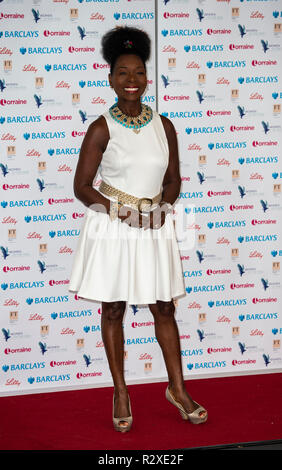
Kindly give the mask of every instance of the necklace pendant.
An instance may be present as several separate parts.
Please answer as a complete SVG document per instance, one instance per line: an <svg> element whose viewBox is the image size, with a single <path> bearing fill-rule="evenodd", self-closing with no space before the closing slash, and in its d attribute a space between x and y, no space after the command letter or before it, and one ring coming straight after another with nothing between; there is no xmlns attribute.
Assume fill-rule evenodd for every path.
<svg viewBox="0 0 282 470"><path fill-rule="evenodd" d="M137 134L140 133L140 127L139 129L135 129L134 127L133 131L135 131L133 132Z"/></svg>

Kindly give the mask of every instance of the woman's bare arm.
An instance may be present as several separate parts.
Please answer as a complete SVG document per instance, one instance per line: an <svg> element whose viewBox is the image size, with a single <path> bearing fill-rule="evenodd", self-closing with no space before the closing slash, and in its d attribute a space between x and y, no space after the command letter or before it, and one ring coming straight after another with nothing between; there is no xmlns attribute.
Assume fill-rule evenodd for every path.
<svg viewBox="0 0 282 470"><path fill-rule="evenodd" d="M103 205L105 209L101 211L109 213L110 205L110 201L99 192L92 187L93 181L95 177L103 155L109 140L109 131L104 117L100 116L99 118L90 124L83 140L80 152L75 174L73 186L75 197L88 207L94 205L92 208L99 211L99 206L95 206L95 204Z"/></svg>
<svg viewBox="0 0 282 470"><path fill-rule="evenodd" d="M176 132L174 127L172 123L169 119L164 116L160 115L161 119L163 123L168 142L169 148L169 162L163 181L163 187L162 200L163 200L173 205L179 195L180 191L181 183L181 177L180 175L179 164L178 145Z"/></svg>

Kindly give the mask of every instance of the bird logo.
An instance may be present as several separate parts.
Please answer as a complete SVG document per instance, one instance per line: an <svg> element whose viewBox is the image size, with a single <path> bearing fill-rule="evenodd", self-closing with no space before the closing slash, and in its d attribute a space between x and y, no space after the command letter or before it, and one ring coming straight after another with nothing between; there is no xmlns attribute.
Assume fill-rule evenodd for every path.
<svg viewBox="0 0 282 470"><path fill-rule="evenodd" d="M202 9L201 11L198 7L196 10L200 23L204 17L204 13Z"/></svg>
<svg viewBox="0 0 282 470"><path fill-rule="evenodd" d="M238 344L241 352L243 354L245 351L246 353L246 348L244 343L239 342Z"/></svg>
<svg viewBox="0 0 282 470"><path fill-rule="evenodd" d="M5 84L5 80L3 79L4 80L0 80L0 89L2 93L5 88L6 88Z"/></svg>
<svg viewBox="0 0 282 470"><path fill-rule="evenodd" d="M197 329L198 337L199 335L200 342L203 342L201 341L205 338L204 334L204 331L202 330Z"/></svg>
<svg viewBox="0 0 282 470"><path fill-rule="evenodd" d="M262 40L261 39L261 43L263 48L263 52L266 53L267 50L269 49L268 45L268 41Z"/></svg>
<svg viewBox="0 0 282 470"><path fill-rule="evenodd" d="M91 363L90 355L86 356L88 355L84 354L83 357L85 361L86 365L87 368Z"/></svg>
<svg viewBox="0 0 282 470"><path fill-rule="evenodd" d="M169 84L169 80L168 76L164 76L162 73L161 78L165 87L166 88Z"/></svg>
<svg viewBox="0 0 282 470"><path fill-rule="evenodd" d="M32 8L32 12L34 19L36 23L39 21L40 17L39 10L36 10Z"/></svg>
<svg viewBox="0 0 282 470"><path fill-rule="evenodd" d="M81 40L83 40L86 35L84 26L83 28L80 26L77 27L77 28L80 35Z"/></svg>
<svg viewBox="0 0 282 470"><path fill-rule="evenodd" d="M7 340L11 337L10 335L10 331L5 329L6 328L2 328L2 332L4 336L5 340L5 341L9 341Z"/></svg>
<svg viewBox="0 0 282 470"><path fill-rule="evenodd" d="M243 37L246 33L245 26L243 26L240 24L239 23L238 27L240 34L241 38L243 38Z"/></svg>
<svg viewBox="0 0 282 470"><path fill-rule="evenodd" d="M239 272L240 276L242 276L245 272L245 270L244 265L237 264L237 265Z"/></svg>
<svg viewBox="0 0 282 470"><path fill-rule="evenodd" d="M46 354L44 353L47 352L47 345L46 343L42 343L40 340L39 344L38 342L42 355Z"/></svg>
<svg viewBox="0 0 282 470"><path fill-rule="evenodd" d="M265 366L269 366L267 365L270 364L271 361L270 360L269 355L263 354L263 358L265 363Z"/></svg>

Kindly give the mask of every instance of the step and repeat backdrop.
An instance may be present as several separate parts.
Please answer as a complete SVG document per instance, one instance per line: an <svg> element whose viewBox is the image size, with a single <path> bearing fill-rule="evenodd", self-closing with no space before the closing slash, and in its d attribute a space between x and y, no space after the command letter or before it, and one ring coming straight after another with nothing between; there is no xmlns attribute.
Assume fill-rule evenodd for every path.
<svg viewBox="0 0 282 470"><path fill-rule="evenodd" d="M177 130L182 187L174 212L175 227L183 268L187 295L175 300L177 322L180 334L183 371L186 379L229 375L274 372L282 371L281 274L281 231L282 227L281 180L281 100L282 0L275 0L189 0L130 0L2 0L0 4L0 69L1 235L1 282L0 395L113 385L101 336L101 304L81 298L68 290L70 273L86 207L73 196L73 180L81 145L89 124L113 104L116 98L108 83L109 67L101 57L100 40L107 30L119 25L137 26L147 31L152 39L152 53L148 66L148 86L142 101L170 119ZM125 375L127 383L135 383L168 380L165 365L155 334L153 318L147 305L127 305L124 321L125 353ZM92 186L98 188L101 178L98 171Z"/></svg>

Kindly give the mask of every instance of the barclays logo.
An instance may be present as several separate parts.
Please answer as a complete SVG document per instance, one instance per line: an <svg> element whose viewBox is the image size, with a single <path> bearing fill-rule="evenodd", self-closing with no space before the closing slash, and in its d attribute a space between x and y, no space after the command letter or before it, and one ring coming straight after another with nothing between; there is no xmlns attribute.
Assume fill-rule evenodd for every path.
<svg viewBox="0 0 282 470"><path fill-rule="evenodd" d="M184 36L194 36L198 37L203 35L203 30L201 29L175 29L167 30L165 29L161 31L161 34L165 37L169 35L174 37L177 36L183 37Z"/></svg>
<svg viewBox="0 0 282 470"><path fill-rule="evenodd" d="M40 369L45 368L45 362L35 362L34 363L30 363L12 364L10 367L12 372L13 371L25 370L36 369Z"/></svg>
<svg viewBox="0 0 282 470"><path fill-rule="evenodd" d="M35 30L35 31L13 30L15 31L1 31L0 34L0 38L4 36L6 38L38 38L39 36L39 31Z"/></svg>
<svg viewBox="0 0 282 470"><path fill-rule="evenodd" d="M203 349L195 349L189 350L189 349L187 350L181 350L181 356L182 356L186 357L184 356L202 355L203 353Z"/></svg>
<svg viewBox="0 0 282 470"><path fill-rule="evenodd" d="M238 316L239 320L242 322L246 320L246 321L255 320L273 320L278 318L278 313L264 313L262 314L248 314L244 315L242 314Z"/></svg>
<svg viewBox="0 0 282 470"><path fill-rule="evenodd" d="M225 49L223 49L223 44L203 44L199 45L185 45L184 48L185 52L221 52ZM206 63L212 65L213 63L211 62ZM215 62L216 64L220 64L219 62ZM225 65L226 67L229 65ZM220 67L220 65L217 66ZM222 65L221 65L222 67L224 66Z"/></svg>
<svg viewBox="0 0 282 470"><path fill-rule="evenodd" d="M42 383L57 382L66 381L70 380L70 374L65 374L67 375L56 375L46 376L36 377L36 379L33 377L29 377L27 381L31 384L33 384L35 380L36 383Z"/></svg>
<svg viewBox="0 0 282 470"><path fill-rule="evenodd" d="M70 63L68 64L56 64L50 65L52 64L46 64L44 68L48 72L52 70L55 71L86 71L87 69L87 64L76 64Z"/></svg>
<svg viewBox="0 0 282 470"><path fill-rule="evenodd" d="M249 164L263 164L274 163L278 163L278 156L273 156L275 157L245 157L247 158L241 157L238 160L238 161L242 166L244 163Z"/></svg>
<svg viewBox="0 0 282 470"><path fill-rule="evenodd" d="M63 132L40 132L34 133L36 132L31 133L31 134L27 132L23 134L23 136L25 140L34 139L58 139L65 138L66 136L65 131L61 131Z"/></svg>
<svg viewBox="0 0 282 470"><path fill-rule="evenodd" d="M187 366L188 370L192 370L193 368L198 369L203 369L218 368L222 368L226 367L226 361L218 361L212 362L214 361L208 361L210 362L206 362L191 364L193 363L187 364Z"/></svg>
<svg viewBox="0 0 282 470"><path fill-rule="evenodd" d="M73 311L69 311L63 312L56 313L58 312L52 312L51 314L51 318L52 320L61 319L72 318L74 319L79 318L92 316L92 311L90 310L77 310Z"/></svg>
<svg viewBox="0 0 282 470"><path fill-rule="evenodd" d="M97 80L84 82L86 81L82 80L79 82L79 86L82 88L84 88L86 84L87 87L109 87L110 85L108 81L106 80Z"/></svg>
<svg viewBox="0 0 282 470"><path fill-rule="evenodd" d="M28 115L24 115L22 116L7 116L6 120L7 124L13 124L17 123L17 124L34 122L38 123L41 122L41 116L37 115L33 115L27 116ZM2 125L5 121L5 118L0 117L0 122Z"/></svg>
<svg viewBox="0 0 282 470"><path fill-rule="evenodd" d="M242 76L238 78L238 82L242 85L243 83L250 84L257 83L255 84L262 83L278 83L278 76L252 76L242 77Z"/></svg>
<svg viewBox="0 0 282 470"><path fill-rule="evenodd" d="M244 236L239 236L237 239L239 243L243 243L243 241L248 242L262 242L277 241L277 235L275 234L273 235L253 235L247 236L247 234L244 238Z"/></svg>
<svg viewBox="0 0 282 470"><path fill-rule="evenodd" d="M239 149L246 148L247 146L247 142L245 141L238 141L236 142L224 142L210 143L209 142L208 147L210 150L217 149L227 149L225 150L232 149Z"/></svg>
<svg viewBox="0 0 282 470"><path fill-rule="evenodd" d="M240 67L244 68L246 65L246 61L239 61L241 60L234 61L230 60L232 61L219 61L221 62L215 61L216 62L208 61L206 64L209 69L213 68L211 67L218 68L240 68Z"/></svg>
<svg viewBox="0 0 282 470"><path fill-rule="evenodd" d="M25 48L27 47L22 47L19 49L21 54L24 55L27 53L30 54L61 54L62 52L62 47L37 47L31 48L33 47Z"/></svg>
<svg viewBox="0 0 282 470"><path fill-rule="evenodd" d="M238 220L234 221L232 220L230 221L211 222L209 222L208 221L207 226L209 229L216 228L230 228L245 227L246 225L246 220Z"/></svg>
<svg viewBox="0 0 282 470"><path fill-rule="evenodd" d="M125 20L147 20L154 19L154 13L152 12L125 12L119 13L117 12L113 14L115 20L120 20L118 19Z"/></svg>
<svg viewBox="0 0 282 470"><path fill-rule="evenodd" d="M216 126L212 127L210 126L208 127L201 127L195 128L197 127L191 128L189 127L185 129L185 131L189 136L191 133L196 134L207 134L220 133L224 133L225 131L225 130L224 126Z"/></svg>

